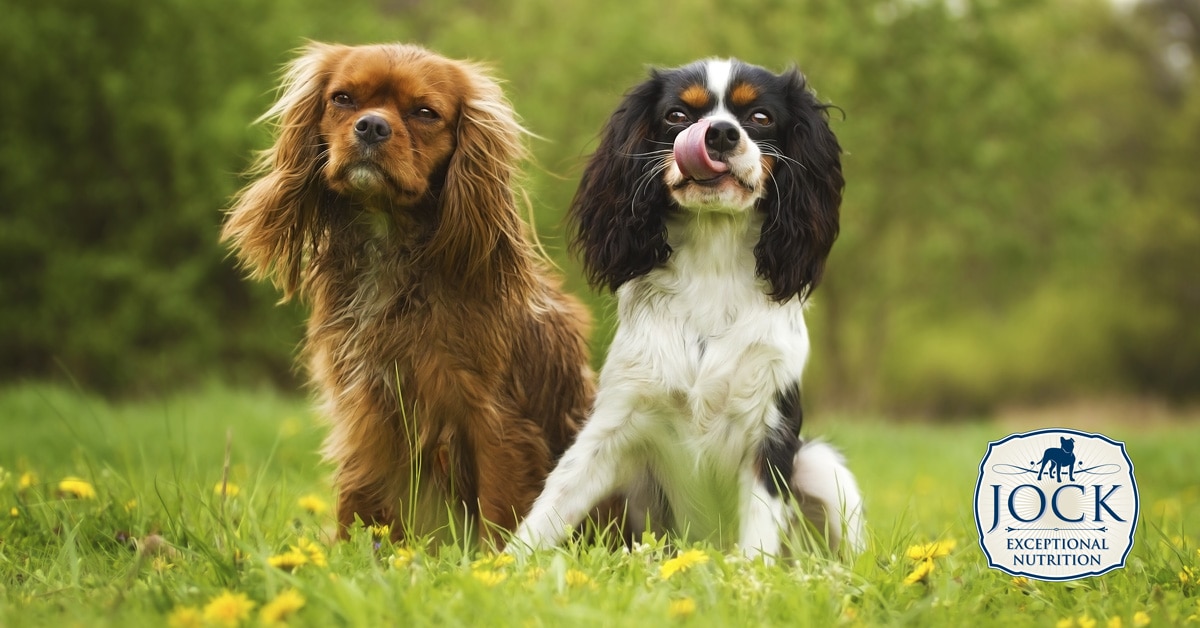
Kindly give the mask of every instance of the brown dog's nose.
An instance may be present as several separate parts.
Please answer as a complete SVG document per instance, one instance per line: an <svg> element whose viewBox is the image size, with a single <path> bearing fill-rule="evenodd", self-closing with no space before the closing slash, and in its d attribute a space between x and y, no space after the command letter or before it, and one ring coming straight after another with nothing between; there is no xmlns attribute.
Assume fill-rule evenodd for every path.
<svg viewBox="0 0 1200 628"><path fill-rule="evenodd" d="M375 145L388 139L392 133L390 126L381 116L373 114L369 114L363 116L357 120L354 126L354 130L357 137L360 141L367 145Z"/></svg>

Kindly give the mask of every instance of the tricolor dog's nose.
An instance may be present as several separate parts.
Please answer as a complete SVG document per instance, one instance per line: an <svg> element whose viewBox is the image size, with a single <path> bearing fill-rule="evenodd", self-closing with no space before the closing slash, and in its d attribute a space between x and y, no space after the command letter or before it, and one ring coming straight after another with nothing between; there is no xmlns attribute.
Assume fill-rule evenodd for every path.
<svg viewBox="0 0 1200 628"><path fill-rule="evenodd" d="M368 114L363 116L357 120L354 126L354 130L358 139L365 144L372 145L379 143L387 139L392 133L390 126L385 119L378 115L372 114Z"/></svg>
<svg viewBox="0 0 1200 628"><path fill-rule="evenodd" d="M728 121L720 120L711 123L705 134L705 143L707 147L719 153L725 153L736 148L741 138L741 132L738 126Z"/></svg>

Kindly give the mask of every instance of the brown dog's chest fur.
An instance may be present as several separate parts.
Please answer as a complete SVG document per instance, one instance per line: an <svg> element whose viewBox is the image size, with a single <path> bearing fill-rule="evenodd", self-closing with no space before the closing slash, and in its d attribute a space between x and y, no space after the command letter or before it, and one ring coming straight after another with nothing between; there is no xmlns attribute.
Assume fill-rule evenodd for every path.
<svg viewBox="0 0 1200 628"><path fill-rule="evenodd" d="M353 488L356 475L375 476L381 464L392 468L394 481L358 496L350 492L340 502L380 522L394 521L426 532L467 515L510 528L530 507L544 478L583 421L591 393L590 375L576 366L585 355L584 341L567 322L587 315L544 283L518 280L538 275L522 272L505 281L465 282L457 269L443 267L421 255L423 229L414 221L376 215L335 228L305 282L312 305L305 350L314 384L324 394L325 416L337 417L325 447L326 456L341 461L338 484ZM565 355L537 355L538 347L563 346L573 349ZM340 451L353 442L357 456L348 460ZM557 339L538 338L548 332L560 334ZM364 457L363 443L375 443Z"/></svg>

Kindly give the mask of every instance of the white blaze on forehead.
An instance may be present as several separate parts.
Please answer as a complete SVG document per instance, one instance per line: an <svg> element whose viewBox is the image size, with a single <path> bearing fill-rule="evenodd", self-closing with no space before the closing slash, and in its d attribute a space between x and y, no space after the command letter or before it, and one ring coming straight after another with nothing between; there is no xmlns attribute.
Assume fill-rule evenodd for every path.
<svg viewBox="0 0 1200 628"><path fill-rule="evenodd" d="M729 112L726 107L725 98L730 86L732 75L732 61L727 59L710 59L706 63L707 88L716 96L716 105L709 116Z"/></svg>

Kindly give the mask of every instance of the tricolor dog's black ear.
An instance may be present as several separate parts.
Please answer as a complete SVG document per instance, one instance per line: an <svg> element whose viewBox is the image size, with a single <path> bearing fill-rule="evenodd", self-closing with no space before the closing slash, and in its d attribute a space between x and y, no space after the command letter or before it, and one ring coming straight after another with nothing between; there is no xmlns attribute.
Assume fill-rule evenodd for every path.
<svg viewBox="0 0 1200 628"><path fill-rule="evenodd" d="M804 300L819 283L824 272L825 262L839 231L839 211L844 183L840 159L841 148L828 123L828 105L820 103L808 89L803 75L794 69L779 77L785 86L790 128L781 129L780 150L785 157L776 161L773 168L774 185L767 185L767 196L759 203L765 217L760 239L755 249L757 273L771 283L771 297L781 302L797 296Z"/></svg>
<svg viewBox="0 0 1200 628"><path fill-rule="evenodd" d="M670 152L671 146L658 146L650 140L655 129L657 105L664 87L664 80L659 72L653 70L648 80L629 91L604 128L599 146L587 165L568 214L574 229L572 248L582 259L588 279L593 286L614 290L629 280L646 273L667 260L671 251L666 235L666 213L671 205L667 188L660 177L663 157Z"/></svg>

